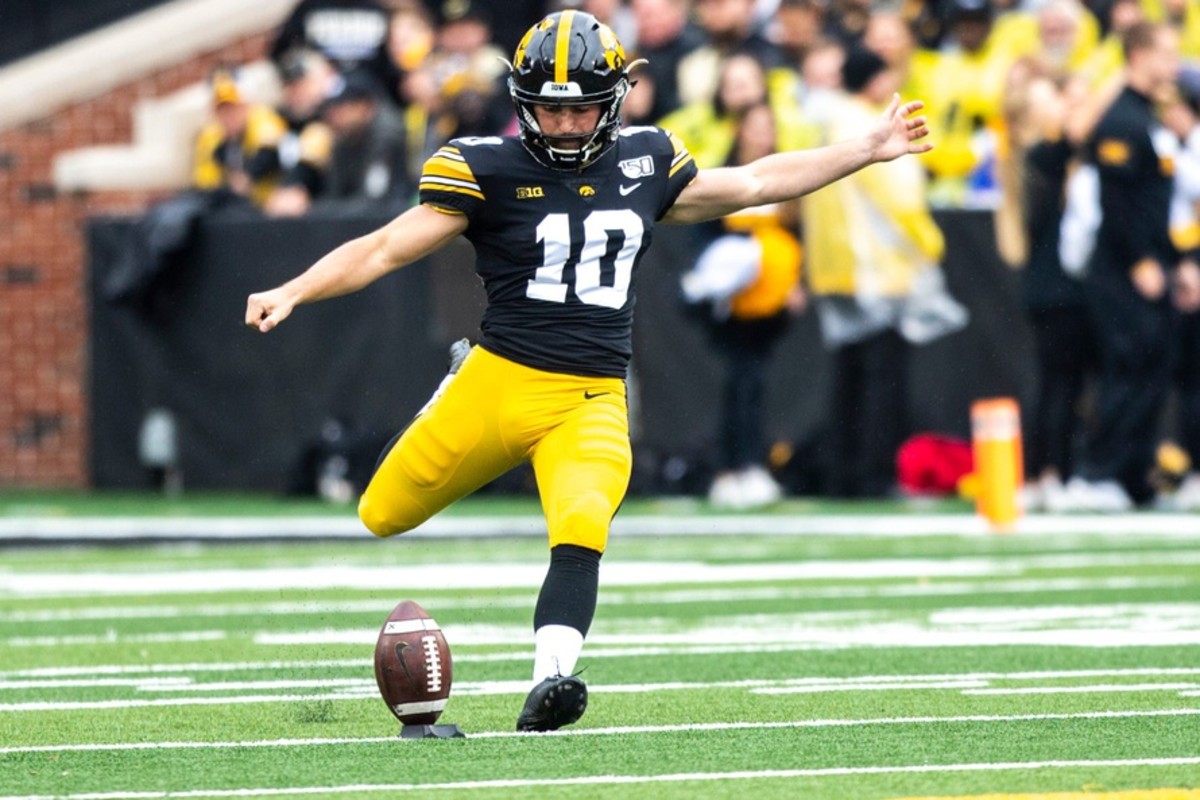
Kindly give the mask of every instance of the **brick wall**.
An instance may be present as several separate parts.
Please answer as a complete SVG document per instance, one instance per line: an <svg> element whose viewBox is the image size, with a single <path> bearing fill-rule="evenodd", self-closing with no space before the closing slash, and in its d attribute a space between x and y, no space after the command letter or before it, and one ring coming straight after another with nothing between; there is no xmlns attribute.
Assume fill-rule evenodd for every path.
<svg viewBox="0 0 1200 800"><path fill-rule="evenodd" d="M219 63L243 63L260 59L266 51L269 33L263 33L156 73L97 98L59 110L55 114L14 129L0 131L0 486L81 487L88 486L88 317L86 259L83 238L84 223L90 215L139 212L158 197L148 193L113 193L56 194L52 181L53 156L62 151L102 144L130 143L132 133L132 111L138 101L171 93L203 79Z"/></svg>

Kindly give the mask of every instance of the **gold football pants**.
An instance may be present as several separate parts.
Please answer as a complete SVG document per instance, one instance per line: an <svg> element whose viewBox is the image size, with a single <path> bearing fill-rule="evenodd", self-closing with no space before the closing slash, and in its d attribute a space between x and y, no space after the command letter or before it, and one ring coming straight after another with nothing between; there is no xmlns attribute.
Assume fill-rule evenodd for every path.
<svg viewBox="0 0 1200 800"><path fill-rule="evenodd" d="M522 366L476 346L437 398L418 415L387 454L361 498L358 509L361 520L377 536L395 535L416 527L447 506L527 460L532 461L552 546L572 544L604 552L609 525L626 492L632 465L624 381L618 378L596 378L548 372Z"/></svg>

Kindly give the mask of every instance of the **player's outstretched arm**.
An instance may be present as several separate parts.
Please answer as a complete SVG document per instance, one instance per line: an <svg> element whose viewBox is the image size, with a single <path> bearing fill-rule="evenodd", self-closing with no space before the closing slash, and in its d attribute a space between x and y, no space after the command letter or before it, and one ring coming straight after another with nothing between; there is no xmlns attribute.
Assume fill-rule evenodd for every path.
<svg viewBox="0 0 1200 800"><path fill-rule="evenodd" d="M244 324L265 333L287 318L296 306L354 292L392 271L429 255L466 230L467 220L464 215L443 213L425 205L418 205L371 233L344 243L320 259L302 274L275 289L249 295Z"/></svg>
<svg viewBox="0 0 1200 800"><path fill-rule="evenodd" d="M915 114L925 106L921 101L902 102L896 94L874 126L859 137L815 149L772 154L744 166L702 170L684 190L663 220L672 223L691 223L720 217L743 208L793 199L819 189L868 165L930 150L933 146L924 140L928 133L925 116Z"/></svg>

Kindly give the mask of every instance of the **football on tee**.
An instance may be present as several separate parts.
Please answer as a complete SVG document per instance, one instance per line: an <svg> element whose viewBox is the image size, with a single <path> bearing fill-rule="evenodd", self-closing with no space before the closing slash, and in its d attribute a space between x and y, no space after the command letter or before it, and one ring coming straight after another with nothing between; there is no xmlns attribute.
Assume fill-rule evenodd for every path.
<svg viewBox="0 0 1200 800"><path fill-rule="evenodd" d="M381 629L375 651L375 671L379 690L390 710L405 725L432 725L444 710L451 691L452 667L450 650L439 626L420 605L412 601L403 601L394 608Z"/></svg>

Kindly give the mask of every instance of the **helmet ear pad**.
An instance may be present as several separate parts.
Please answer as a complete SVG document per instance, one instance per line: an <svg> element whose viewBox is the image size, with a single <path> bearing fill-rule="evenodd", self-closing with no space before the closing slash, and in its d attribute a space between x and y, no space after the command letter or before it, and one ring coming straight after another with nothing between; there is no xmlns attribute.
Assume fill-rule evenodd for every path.
<svg viewBox="0 0 1200 800"><path fill-rule="evenodd" d="M530 29L517 47L508 84L516 110L522 143L540 161L555 169L581 169L594 161L616 142L619 133L621 108L630 88L624 51L612 30L589 14L579 11L566 11L549 15ZM600 105L600 118L590 135L548 136L538 124L534 106L593 105ZM584 138L583 145L571 148L563 147L563 140L576 140Z"/></svg>

